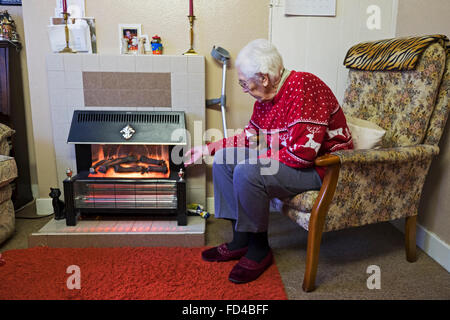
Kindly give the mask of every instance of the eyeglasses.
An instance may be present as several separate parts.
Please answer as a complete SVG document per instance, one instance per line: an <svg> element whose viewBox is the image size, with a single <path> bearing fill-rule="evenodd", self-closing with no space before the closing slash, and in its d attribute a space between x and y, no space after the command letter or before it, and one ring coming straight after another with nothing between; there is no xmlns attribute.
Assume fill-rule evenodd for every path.
<svg viewBox="0 0 450 320"><path fill-rule="evenodd" d="M248 81L240 80L238 82L239 84L243 89L250 90L249 85L249 79Z"/></svg>

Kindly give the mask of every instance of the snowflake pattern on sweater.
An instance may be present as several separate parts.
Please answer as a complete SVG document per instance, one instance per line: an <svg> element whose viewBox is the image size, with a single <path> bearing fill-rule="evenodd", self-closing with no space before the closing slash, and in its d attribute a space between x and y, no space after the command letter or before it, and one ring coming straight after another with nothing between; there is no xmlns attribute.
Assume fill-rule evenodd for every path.
<svg viewBox="0 0 450 320"><path fill-rule="evenodd" d="M253 113L249 122L242 133L231 137L208 144L209 153L213 156L216 150L228 147L249 147L249 137L255 134L260 138L265 137L268 148L267 154L260 155L260 158L267 157L277 160L291 167L298 168L306 168L314 166L314 159L327 153L345 149L353 149L353 141L342 109L330 88L322 80L310 73L292 71L272 101L264 102L255 102ZM324 167L315 167L321 178L323 179L325 171Z"/></svg>

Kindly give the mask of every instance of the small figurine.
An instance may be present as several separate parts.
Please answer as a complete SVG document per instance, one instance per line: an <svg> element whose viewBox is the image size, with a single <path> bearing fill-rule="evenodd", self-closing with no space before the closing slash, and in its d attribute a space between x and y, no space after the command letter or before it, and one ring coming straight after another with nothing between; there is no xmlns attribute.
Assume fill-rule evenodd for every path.
<svg viewBox="0 0 450 320"><path fill-rule="evenodd" d="M123 38L122 41L121 54L126 54L128 53L128 49L129 41L127 38Z"/></svg>
<svg viewBox="0 0 450 320"><path fill-rule="evenodd" d="M56 188L50 188L51 191L50 191L49 195L52 199L52 204L54 212L55 218L55 220L60 220L65 218L65 203L58 198L62 195L60 189Z"/></svg>
<svg viewBox="0 0 450 320"><path fill-rule="evenodd" d="M157 35L156 35L152 37L151 45L153 54L157 55L161 55L163 47L161 43L161 38Z"/></svg>
<svg viewBox="0 0 450 320"><path fill-rule="evenodd" d="M145 54L145 46L146 38L144 37L140 37L139 40L138 52L142 55Z"/></svg>
<svg viewBox="0 0 450 320"><path fill-rule="evenodd" d="M8 12L7 10L3 11L0 11L0 38L9 40L15 42L19 42L19 36L16 30L16 26L14 21L11 16Z"/></svg>

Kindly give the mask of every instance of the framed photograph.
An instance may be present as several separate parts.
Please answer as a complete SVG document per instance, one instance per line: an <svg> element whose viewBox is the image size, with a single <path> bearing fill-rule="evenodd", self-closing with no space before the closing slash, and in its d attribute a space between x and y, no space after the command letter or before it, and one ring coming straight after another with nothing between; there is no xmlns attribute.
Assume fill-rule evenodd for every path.
<svg viewBox="0 0 450 320"><path fill-rule="evenodd" d="M0 5L10 5L21 6L22 4L22 0L0 0Z"/></svg>
<svg viewBox="0 0 450 320"><path fill-rule="evenodd" d="M139 40L141 36L141 24L120 24L119 27L120 51L121 54L138 54Z"/></svg>

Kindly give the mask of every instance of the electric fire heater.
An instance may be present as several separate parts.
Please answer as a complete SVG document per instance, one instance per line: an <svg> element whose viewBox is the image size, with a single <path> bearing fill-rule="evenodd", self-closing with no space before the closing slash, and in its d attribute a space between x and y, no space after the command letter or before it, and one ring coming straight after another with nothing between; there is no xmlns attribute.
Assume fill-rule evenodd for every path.
<svg viewBox="0 0 450 320"><path fill-rule="evenodd" d="M68 139L68 144L75 144L77 175L73 176L68 168L68 178L64 180L64 194L66 209L66 225L75 226L80 216L149 216L155 219L177 220L178 225L186 225L186 186L184 178L183 164L172 158L182 159L182 148L177 146L186 145L185 112L159 111L128 112L112 111L74 111Z"/></svg>

